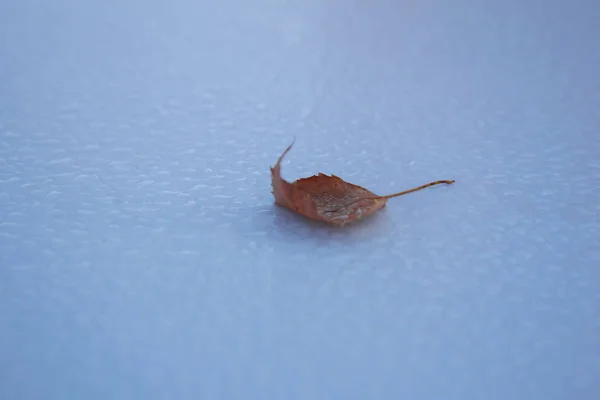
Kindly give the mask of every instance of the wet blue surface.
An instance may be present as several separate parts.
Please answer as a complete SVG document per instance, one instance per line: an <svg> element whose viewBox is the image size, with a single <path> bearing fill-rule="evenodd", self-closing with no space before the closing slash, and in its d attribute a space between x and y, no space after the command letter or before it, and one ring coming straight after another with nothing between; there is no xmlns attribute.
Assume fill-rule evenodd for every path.
<svg viewBox="0 0 600 400"><path fill-rule="evenodd" d="M422 2L396 1L205 1L145 2L133 0L99 2L23 0L0 4L0 399L401 399L596 399L600 388L600 99L600 8L594 1ZM298 141L282 167L288 181L319 172L332 173L383 195L438 179L457 179L457 183L394 199L375 217L341 230L308 222L273 205L268 170L295 135Z"/></svg>

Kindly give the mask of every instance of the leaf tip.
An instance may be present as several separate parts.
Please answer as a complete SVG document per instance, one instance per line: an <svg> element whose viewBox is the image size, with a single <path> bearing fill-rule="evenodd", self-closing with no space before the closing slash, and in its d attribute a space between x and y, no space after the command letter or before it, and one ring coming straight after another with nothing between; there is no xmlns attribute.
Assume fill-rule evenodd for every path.
<svg viewBox="0 0 600 400"><path fill-rule="evenodd" d="M285 156L291 149L295 143L296 138L294 135L292 142L282 153L278 159L274 167L272 167L272 169L277 168L280 166L281 162Z"/></svg>

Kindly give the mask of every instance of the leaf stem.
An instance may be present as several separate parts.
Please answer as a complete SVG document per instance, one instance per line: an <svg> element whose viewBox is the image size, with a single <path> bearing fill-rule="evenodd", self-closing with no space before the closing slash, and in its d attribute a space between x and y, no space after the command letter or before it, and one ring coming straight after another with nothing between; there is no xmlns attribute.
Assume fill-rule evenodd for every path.
<svg viewBox="0 0 600 400"><path fill-rule="evenodd" d="M388 199L404 195L410 193L425 189L426 188L436 185L441 184L451 184L455 183L455 180L440 180L432 182L431 182L411 189L395 193L389 195L373 197L375 198L379 198Z"/></svg>

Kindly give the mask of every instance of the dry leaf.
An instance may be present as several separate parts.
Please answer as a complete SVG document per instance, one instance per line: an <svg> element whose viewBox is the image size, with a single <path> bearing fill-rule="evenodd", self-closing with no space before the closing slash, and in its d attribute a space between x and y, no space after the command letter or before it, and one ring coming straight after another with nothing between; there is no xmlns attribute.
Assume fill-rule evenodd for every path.
<svg viewBox="0 0 600 400"><path fill-rule="evenodd" d="M321 173L312 177L300 179L292 183L287 182L281 177L280 168L281 161L294 144L292 142L279 158L275 166L270 168L271 172L273 193L277 205L287 208L313 220L323 221L332 225L341 226L366 217L374 213L386 205L388 199L423 189L438 184L453 184L455 180L442 180L433 182L408 190L384 196L379 196L362 187L351 184L334 175L328 176Z"/></svg>

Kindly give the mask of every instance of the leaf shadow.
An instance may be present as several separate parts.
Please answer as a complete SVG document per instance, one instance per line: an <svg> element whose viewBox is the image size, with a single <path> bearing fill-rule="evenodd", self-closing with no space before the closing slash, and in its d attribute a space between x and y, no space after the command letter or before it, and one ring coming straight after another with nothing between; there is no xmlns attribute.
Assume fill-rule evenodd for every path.
<svg viewBox="0 0 600 400"><path fill-rule="evenodd" d="M384 225L384 210L363 220L342 227L332 226L323 222L311 220L285 208L279 207L273 204L267 233L274 238L296 241L306 241L306 240L320 244L331 244L346 245L358 242L364 242L377 237L379 233L386 229L382 225Z"/></svg>

